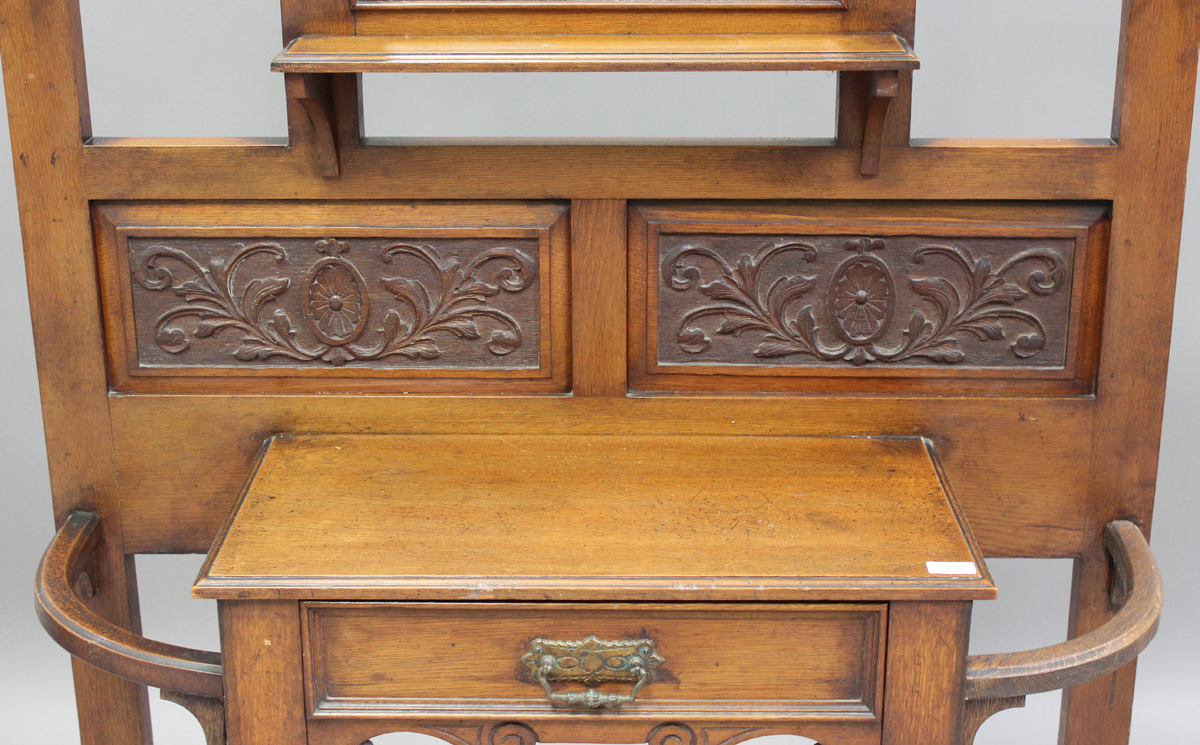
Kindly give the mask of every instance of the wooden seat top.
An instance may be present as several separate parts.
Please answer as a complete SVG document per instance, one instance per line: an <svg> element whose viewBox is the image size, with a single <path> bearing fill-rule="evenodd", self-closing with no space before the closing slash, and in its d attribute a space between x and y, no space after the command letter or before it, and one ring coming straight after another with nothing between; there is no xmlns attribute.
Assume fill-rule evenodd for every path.
<svg viewBox="0 0 1200 745"><path fill-rule="evenodd" d="M197 597L407 600L791 600L982 599L995 597L995 588L928 441L921 438L585 435L459 435L280 435L268 442L236 508L215 542L193 591Z"/></svg>

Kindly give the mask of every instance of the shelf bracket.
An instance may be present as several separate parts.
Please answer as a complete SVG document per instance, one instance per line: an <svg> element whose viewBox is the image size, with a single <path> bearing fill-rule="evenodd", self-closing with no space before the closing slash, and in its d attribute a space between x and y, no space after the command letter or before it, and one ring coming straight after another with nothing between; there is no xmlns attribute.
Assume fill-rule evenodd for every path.
<svg viewBox="0 0 1200 745"><path fill-rule="evenodd" d="M340 164L336 125L332 75L320 73L290 73L285 75L285 86L289 107L294 109L294 114L290 116L289 139L290 147L308 151L317 173L324 178L331 178L340 175Z"/></svg>
<svg viewBox="0 0 1200 745"><path fill-rule="evenodd" d="M862 153L860 171L863 176L875 176L879 175L882 149L884 138L884 126L887 114L892 102L899 92L899 72L895 70L874 72L866 106L862 144Z"/></svg>

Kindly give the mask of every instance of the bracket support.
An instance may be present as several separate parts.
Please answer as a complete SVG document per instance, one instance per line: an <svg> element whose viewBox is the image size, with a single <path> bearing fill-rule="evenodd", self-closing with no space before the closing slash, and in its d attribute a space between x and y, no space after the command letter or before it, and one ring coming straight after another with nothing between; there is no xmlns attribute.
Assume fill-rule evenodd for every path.
<svg viewBox="0 0 1200 745"><path fill-rule="evenodd" d="M285 86L289 108L294 110L289 117L289 146L300 151L307 151L317 173L324 178L337 177L341 173L332 75L325 73L290 73L285 75Z"/></svg>
<svg viewBox="0 0 1200 745"><path fill-rule="evenodd" d="M893 101L899 92L899 72L895 70L874 72L867 100L862 143L862 151L860 171L863 176L875 176L879 175L886 116Z"/></svg>

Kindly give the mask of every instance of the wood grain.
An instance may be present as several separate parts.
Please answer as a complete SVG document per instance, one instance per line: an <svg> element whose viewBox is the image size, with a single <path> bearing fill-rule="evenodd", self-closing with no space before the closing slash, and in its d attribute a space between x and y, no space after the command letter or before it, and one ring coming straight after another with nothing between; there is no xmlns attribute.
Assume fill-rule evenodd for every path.
<svg viewBox="0 0 1200 745"><path fill-rule="evenodd" d="M1113 520L1131 520L1150 535L1154 499L1186 178L1197 70L1197 14L1195 4L1138 0L1124 2L1114 136L1120 141L1119 190L1113 202L1112 248L1097 391L1096 436L1092 443L1090 497L1086 530L1087 541L1076 569L1069 628L1072 638L1099 628L1113 616L1108 596L1110 566L1103 543L1104 527ZM1122 745L1128 741L1136 665L1131 664L1113 674L1065 691L1062 745Z"/></svg>
<svg viewBox="0 0 1200 745"><path fill-rule="evenodd" d="M0 41L22 236L25 247L25 269L34 334L51 490L56 524L60 527L73 510L90 510L111 525L99 549L91 608L101 617L135 634L140 632L133 562L125 558L107 402L102 329L96 311L98 300L87 206L82 143L92 135L78 0L6 0L0 4ZM77 661L73 662L82 745L150 745L149 699L144 688Z"/></svg>
<svg viewBox="0 0 1200 745"><path fill-rule="evenodd" d="M263 440L276 433L317 432L560 434L869 435L925 435L934 439L968 519L987 556L1074 557L1080 549L1093 402L1088 399L1001 399L846 397L579 398L476 398L313 396L136 396L115 396L112 401L128 546L139 552L207 552L235 500Z"/></svg>
<svg viewBox="0 0 1200 745"><path fill-rule="evenodd" d="M338 131L338 124L332 87L332 75L305 73L285 75L285 87L289 120L289 150L307 153L306 157L311 161L315 173L324 178L333 178L340 174L340 159L338 148L341 138Z"/></svg>
<svg viewBox="0 0 1200 745"><path fill-rule="evenodd" d="M717 35L632 34L626 35L493 35L383 36L367 35L303 36L290 43L271 64L271 70L287 73L446 72L597 72L696 71L915 70L921 62L903 40L893 34L821 34L787 35L761 33Z"/></svg>
<svg viewBox="0 0 1200 745"><path fill-rule="evenodd" d="M92 513L77 511L68 517L39 564L35 581L37 613L44 629L62 646L82 661L127 680L172 691L217 699L222 697L222 659L218 653L188 649L151 640L123 629L95 614L75 589L81 581L91 595L95 592L91 574L95 574L96 549L101 544L100 518Z"/></svg>
<svg viewBox="0 0 1200 745"><path fill-rule="evenodd" d="M259 442L277 432L417 432L483 434L925 434L935 439L984 550L994 555L1078 557L1071 626L1078 636L1111 618L1102 530L1112 519L1128 518L1149 531L1196 62L1197 18L1193 4L1153 0L1126 0L1113 141L909 141L910 75L904 71L884 129L880 176L864 180L859 172L868 75L850 72L840 75L837 147L830 141L597 143L362 141L361 97L357 74L335 75L328 82L341 175L322 178L308 148L263 140L91 140L77 0L1 0L0 29L56 515L87 508L122 530L105 534L94 573L96 611L135 634L138 626L132 551L205 550L236 495ZM897 392L864 388L748 400L727 387L690 395L666 386L657 398L569 397L491 398L413 397L405 385L367 380L319 388L352 395L321 396L310 384L228 384L215 375L185 390L173 378L129 394L110 364L106 381L100 291L88 222L89 200L158 200L167 211L188 200L327 202L421 200L565 200L969 200L1023 200L1030 215L1059 200L1094 200L1112 205L1112 253L1094 264L1085 289L1102 316L1085 314L1080 339L1104 338L1103 345L1081 342L1075 388L991 387ZM810 5L689 2L678 8L493 3L487 9L414 2L350 4L341 0L283 0L283 41L308 35L547 35L630 34L700 35L886 33L912 43L915 0ZM491 720L454 730L464 745L498 745L491 740L638 742L729 745L756 735L789 732L782 724L652 730L642 725L535 724L535 729ZM85 745L132 745L149 741L145 692L77 662L77 693ZM1064 697L1065 745L1119 745L1127 739L1134 671L1130 664L1109 677L1077 686ZM367 724L337 721L312 728L313 743L358 742L404 720L380 719ZM879 743L878 722L814 724L801 733L830 743ZM554 382L540 393L563 392L570 386L570 329L564 309ZM423 393L481 393L480 381L438 382ZM944 712L929 730L939 740L957 714ZM1107 245L1106 225L1089 239ZM962 697L933 696L946 706Z"/></svg>
<svg viewBox="0 0 1200 745"><path fill-rule="evenodd" d="M580 718L580 712L552 705L520 661L532 639L580 640L593 635L605 640L650 638L664 661L633 703L595 712L591 717L706 723L732 718L746 721L877 720L876 703L883 687L882 660L887 605L797 605L777 604L597 605L502 603L504 604L304 603L306 668L312 716L317 718L408 717L425 719L461 716L466 708L479 718L508 718L531 721ZM631 684L617 682L598 685L601 692L626 692ZM554 688L581 690L581 684L555 683Z"/></svg>
<svg viewBox="0 0 1200 745"><path fill-rule="evenodd" d="M992 699L975 699L966 701L964 709L963 732L960 745L973 745L979 728L992 716L1002 711L1017 708L1023 708L1026 701L1024 695L1010 698Z"/></svg>
<svg viewBox="0 0 1200 745"><path fill-rule="evenodd" d="M1101 627L1063 643L1028 651L975 656L968 659L966 694L967 699L992 698L1008 698L1063 688L1067 689L1104 676L1125 666L1144 650L1156 633L1163 602L1163 583L1157 564L1141 531L1130 521L1114 521L1105 530L1107 547L1117 569L1111 603L1118 609L1113 618Z"/></svg>
<svg viewBox="0 0 1200 745"><path fill-rule="evenodd" d="M626 326L624 314L626 304L625 247L626 202L619 200L576 200L571 207L572 235L571 269L572 281L572 303L573 395L578 396L623 396L626 392L625 356L626 342Z"/></svg>
<svg viewBox="0 0 1200 745"><path fill-rule="evenodd" d="M242 601L219 603L223 657L226 665L225 696L227 711L227 734L230 745L306 745L305 708L301 666L301 638L299 604L293 601Z"/></svg>
<svg viewBox="0 0 1200 745"><path fill-rule="evenodd" d="M684 0L683 7L647 7L635 1L626 9L626 0L617 0L621 7L556 7L534 0L533 7L503 3L498 7L479 8L418 6L399 10L384 8L362 8L355 11L355 33L359 35L448 34L480 35L543 34L752 34L765 32L787 34L835 33L845 30L847 17L854 13L854 5L849 9L833 7L797 11L797 7L729 8L714 3L698 8L692 0Z"/></svg>
<svg viewBox="0 0 1200 745"><path fill-rule="evenodd" d="M206 745L227 745L225 715L225 706L222 700L188 694L177 693L166 690L160 690L160 699L178 704L188 710L196 719L202 730L205 737Z"/></svg>
<svg viewBox="0 0 1200 745"><path fill-rule="evenodd" d="M193 589L197 597L427 600L779 600L984 599L996 594L981 556L933 460L929 443L919 438L886 438L532 435L277 436L266 449L242 499L215 543ZM928 570L926 561L966 562L975 573L939 577Z"/></svg>
<svg viewBox="0 0 1200 745"><path fill-rule="evenodd" d="M112 386L119 391L320 391L563 392L570 386L566 206L560 203L417 204L398 203L106 205L96 207L95 217ZM355 306L333 318L314 316L326 275L340 281ZM330 339L321 327L343 318L358 324ZM207 289L184 299L179 290L194 282ZM455 284L458 271L469 271L474 285Z"/></svg>
<svg viewBox="0 0 1200 745"><path fill-rule="evenodd" d="M871 84L867 100L862 140L863 148L860 171L863 176L873 177L879 175L882 149L884 144L886 119L893 101L900 93L899 71L876 72L872 73Z"/></svg>
<svg viewBox="0 0 1200 745"><path fill-rule="evenodd" d="M1094 386L1108 236L1105 205L1034 206L1010 204L827 202L696 204L638 202L630 209L629 376L634 390L661 391L977 393L1089 393ZM842 296L859 275L876 278L863 300L875 298L874 335L851 336ZM970 324L995 320L988 333ZM804 324L811 317L812 331L806 335Z"/></svg>
<svg viewBox="0 0 1200 745"><path fill-rule="evenodd" d="M837 146L858 148L863 143L870 100L877 81L873 74L861 72L843 72L838 74L838 86L836 120ZM854 3L847 9L842 25L845 32L891 32L903 39L911 46L914 40L916 9L916 0L879 0L867 3ZM912 71L900 71L897 88L884 123L882 140L885 146L908 146L910 142L912 96Z"/></svg>
<svg viewBox="0 0 1200 745"><path fill-rule="evenodd" d="M281 0L281 15L283 34L283 44L288 44L296 38L305 34L354 34L353 0Z"/></svg>
<svg viewBox="0 0 1200 745"><path fill-rule="evenodd" d="M232 139L223 142L126 138L102 140L85 148L87 192L94 199L557 199L566 194L576 199L914 199L1109 199L1115 191L1116 148L1108 141L1036 141L938 140L908 148L888 148L880 177L864 180L859 173L861 154L857 148L830 148L826 140L765 145L760 141L734 146L700 142L680 145L670 143L549 144L536 140L523 143L367 140L366 147L343 153L343 175L335 181L314 176L310 163L281 145Z"/></svg>
<svg viewBox="0 0 1200 745"><path fill-rule="evenodd" d="M889 605L889 621L886 696L882 745L960 745L964 708L963 687L967 640L970 634L971 603L919 603L897 602Z"/></svg>
<svg viewBox="0 0 1200 745"><path fill-rule="evenodd" d="M307 162L310 173L323 179L334 179L341 173L341 161L345 151L360 145L364 124L363 120L360 75L287 75L284 80L287 93L288 140L289 150L298 160ZM343 0L281 0L281 19L284 45L305 34L353 34L355 25L351 7Z"/></svg>

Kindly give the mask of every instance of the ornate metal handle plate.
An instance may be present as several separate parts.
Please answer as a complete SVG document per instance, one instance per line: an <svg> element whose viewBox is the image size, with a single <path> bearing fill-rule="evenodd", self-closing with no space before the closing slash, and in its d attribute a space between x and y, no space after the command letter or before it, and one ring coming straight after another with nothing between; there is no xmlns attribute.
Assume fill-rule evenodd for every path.
<svg viewBox="0 0 1200 745"><path fill-rule="evenodd" d="M581 641L555 641L539 638L531 641L527 652L519 661L529 669L533 680L541 685L552 703L583 709L614 708L634 701L642 688L653 678L654 672L665 660L655 652L655 642L649 639L606 641L590 636ZM634 682L629 694L603 693L594 689L602 682ZM580 682L589 688L581 692L554 692L551 681Z"/></svg>

